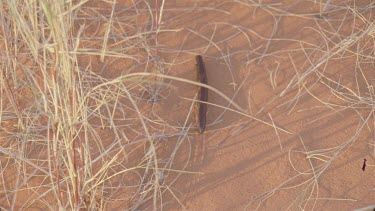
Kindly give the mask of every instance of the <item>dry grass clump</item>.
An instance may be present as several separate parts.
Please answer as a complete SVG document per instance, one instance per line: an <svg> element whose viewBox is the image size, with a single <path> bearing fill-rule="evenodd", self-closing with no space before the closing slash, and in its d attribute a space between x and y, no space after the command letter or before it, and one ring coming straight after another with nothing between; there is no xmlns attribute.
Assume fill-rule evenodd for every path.
<svg viewBox="0 0 375 211"><path fill-rule="evenodd" d="M87 1L28 1L1 1L2 44L1 99L0 105L1 129L1 152L2 188L1 209L28 209L38 207L51 210L64 209L103 209L109 204L118 202L123 206L134 209L151 199L154 208L162 204L161 193L169 188L163 177L172 170L173 156L161 162L157 152L157 142L165 137L164 133L154 134L150 132L146 117L139 111L137 103L133 96L134 90L144 86L149 79L135 75L110 80L91 70L91 61L85 66L80 64L88 57L99 56L101 61L111 58L124 59L124 61L139 61L140 57L135 50L147 50L152 35L159 30L153 25L142 31L133 28L132 33L125 33L125 27L132 28L140 16L154 18L150 8L142 12L136 11L137 4L133 6L133 16L127 16L129 25L119 26L120 21L114 16L125 11L116 11L115 1L109 15L91 19L86 16L100 14L100 8L85 8ZM182 142L186 130L170 135L181 137L176 143ZM89 25L99 21L98 32L92 32ZM146 51L146 55L152 56L151 52ZM176 144L175 152L180 145ZM152 58L154 65L158 63Z"/></svg>

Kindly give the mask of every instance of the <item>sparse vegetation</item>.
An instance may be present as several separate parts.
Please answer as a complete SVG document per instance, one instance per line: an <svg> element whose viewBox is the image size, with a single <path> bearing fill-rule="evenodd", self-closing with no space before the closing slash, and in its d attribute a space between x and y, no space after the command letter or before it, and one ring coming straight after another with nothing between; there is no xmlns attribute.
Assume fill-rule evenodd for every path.
<svg viewBox="0 0 375 211"><path fill-rule="evenodd" d="M294 1L290 3L265 3L269 1L235 0L206 5L197 1L185 7L176 5L164 0L146 1L32 0L16 1L0 1L1 39L0 104L0 210L26 210L36 208L48 210L100 210L119 207L129 210L162 210L170 201L184 207L179 190L173 186L185 175L196 175L205 173L188 168L193 156L191 140L198 135L194 117L197 86L205 87L220 100L207 102L208 107L219 109L210 125L213 132L227 128L236 128L229 134L229 138L241 131L251 122L269 128L275 136L278 149L289 156L290 165L296 174L269 191L249 199L244 208L249 210L260 209L264 203L280 192L293 189L293 199L285 209L319 210L316 205L318 200L357 201L351 198L320 198L320 179L338 158L348 152L360 136L372 134L372 141L362 142L375 150L374 135L374 94L373 81L375 28L373 14L375 3L370 1ZM356 129L344 140L332 147L309 148L302 134L278 122L272 112L273 108L287 108L288 114L324 109L328 110L305 124L310 125L351 111L357 119ZM190 64L193 69L195 54L202 54L224 67L230 91L195 81L194 68L191 73L172 71ZM256 12L273 19L273 28L261 33L247 26L235 24L233 20L218 22L199 21L198 17L186 18L207 12L226 17L233 12L227 4L240 6L254 12L252 16L257 19ZM250 99L246 105L237 102L236 98L242 90L250 96L254 90L243 84L249 83L253 69L261 66L269 77L261 83L267 83L274 94L265 103L254 106ZM296 36L284 37L278 34L283 20L288 18L301 19L303 27L296 26ZM355 83L343 80L338 64L353 64L351 75L355 76ZM285 135L298 137L301 149L282 146ZM246 120L239 123L222 124L221 119L226 112ZM303 154L309 169L301 170L295 165L293 157ZM302 98L312 99L320 105L296 109ZM305 4L320 9L309 12L300 4ZM167 115L161 117L159 109L169 110ZM282 71L286 74L286 81L279 79ZM228 138L214 146L220 148ZM245 77L236 76L242 70ZM367 166L373 168L370 159ZM178 109L171 109L175 103Z"/></svg>

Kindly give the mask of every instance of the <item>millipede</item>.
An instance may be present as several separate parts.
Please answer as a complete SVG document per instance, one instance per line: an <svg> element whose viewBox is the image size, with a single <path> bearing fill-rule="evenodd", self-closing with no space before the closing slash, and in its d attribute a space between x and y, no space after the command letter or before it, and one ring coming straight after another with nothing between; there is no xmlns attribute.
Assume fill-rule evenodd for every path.
<svg viewBox="0 0 375 211"><path fill-rule="evenodd" d="M199 102L197 104L198 110L197 115L197 119L199 127L199 132L202 133L204 132L206 125L206 121L207 105L208 104L204 103L208 101L208 89L205 87L200 86L199 88L198 95ZM202 56L200 55L196 55L195 58L196 61L197 79L200 83L207 85L207 78L206 71Z"/></svg>

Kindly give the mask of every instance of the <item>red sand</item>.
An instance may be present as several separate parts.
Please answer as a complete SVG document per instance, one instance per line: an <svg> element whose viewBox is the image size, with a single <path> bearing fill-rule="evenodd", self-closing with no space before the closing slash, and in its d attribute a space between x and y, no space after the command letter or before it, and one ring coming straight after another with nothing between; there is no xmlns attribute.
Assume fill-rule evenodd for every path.
<svg viewBox="0 0 375 211"><path fill-rule="evenodd" d="M353 24L362 29L364 23L357 17L354 24L353 13L343 10L334 11L319 19L320 5L311 1L256 1L265 5L274 3L279 5L259 7L249 1L165 1L160 30L177 30L160 32L158 38L158 55L167 75L196 80L194 55L201 54L205 61L209 85L223 92L257 120L208 104L207 126L203 136L197 133L193 114L187 124L193 127L179 149L172 168L192 172L182 174L165 192L162 202L164 210L271 210L299 210L298 205L307 210L350 210L375 203L374 156L374 133L373 116L361 131L358 137L354 137L356 131L363 123L359 114L366 120L372 109L330 108L321 103L326 102L348 105L333 95L325 84L330 84L329 80L314 73L307 77L305 85L309 91L298 85L293 87L280 98L280 93L286 88L296 74L300 75L308 70L312 63L317 64L324 53L346 36L334 37L329 33L339 29L340 35L351 35ZM144 115L153 118L160 117L167 125L182 126L192 102L182 98L192 99L196 93L196 86L174 81L168 89L162 88L163 98L152 104L140 101L139 105ZM330 79L338 82L365 96L367 88L363 78L355 68L356 58L353 53L347 52L334 57L317 70ZM91 70L107 78L116 78L136 64L135 60L106 58L104 63L99 61L99 56L80 57L80 65L85 68L91 60ZM164 159L170 155L179 137L163 138L158 149ZM327 151L324 156L312 155L309 160L304 152L341 146L353 137L354 139L340 151ZM127 200L106 204L106 210L122 210L134 202ZM209 102L226 107L229 103L218 95L209 90ZM362 71L372 85L372 75L373 65L362 63ZM88 21L85 37L95 33L96 28L102 24ZM85 7L112 8L110 4L89 2ZM152 66L141 65L133 71L155 71ZM152 199L140 206L140 210L152 210ZM165 179L166 184L170 184L178 174L171 172ZM106 134L104 130L100 135L107 136L105 145L111 143L113 134ZM290 132L289 134L265 124L260 121L276 125ZM371 8L361 13L372 22ZM126 1L118 1L117 9L129 6ZM367 158L367 168L362 172L363 158ZM129 193L120 192L115 197L129 197ZM330 5L346 5L338 1L331 1ZM177 132L172 128L167 126L165 132ZM355 6L370 5L370 0ZM331 39L323 39L319 30ZM319 174L323 164L327 165L323 173ZM159 129L164 127L153 123L149 123ZM341 26L343 17L349 19ZM313 166L315 171L316 181L311 170ZM137 137L130 130L129 137ZM298 98L293 98L299 93L305 93ZM149 6L155 9L155 0ZM102 14L108 14L111 10L104 10ZM139 17L138 22L143 23L144 19ZM331 163L327 161L335 156ZM353 6L353 2L345 1ZM273 31L277 20L277 28Z"/></svg>

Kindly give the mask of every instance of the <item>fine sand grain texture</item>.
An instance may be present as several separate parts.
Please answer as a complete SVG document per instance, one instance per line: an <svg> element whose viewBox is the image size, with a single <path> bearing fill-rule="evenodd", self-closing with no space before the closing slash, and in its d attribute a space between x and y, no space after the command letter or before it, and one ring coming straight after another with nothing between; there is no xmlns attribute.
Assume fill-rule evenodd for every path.
<svg viewBox="0 0 375 211"><path fill-rule="evenodd" d="M375 202L375 73L375 33L374 2L370 0L168 0L75 0L71 1L51 0L0 1L0 48L1 52L0 95L0 210L265 210L371 210ZM206 73L197 78L197 71L203 67ZM197 62L196 55L202 55L203 63Z"/></svg>

